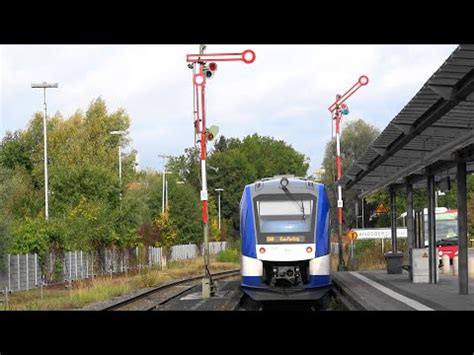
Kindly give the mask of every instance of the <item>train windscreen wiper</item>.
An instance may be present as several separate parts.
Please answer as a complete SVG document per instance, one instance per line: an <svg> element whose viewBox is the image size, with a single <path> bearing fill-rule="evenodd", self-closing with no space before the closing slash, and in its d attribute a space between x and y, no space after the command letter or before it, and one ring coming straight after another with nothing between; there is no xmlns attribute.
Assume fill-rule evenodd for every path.
<svg viewBox="0 0 474 355"><path fill-rule="evenodd" d="M304 204L303 200L301 200L301 206L298 202L289 191L286 186L282 186L282 188L286 195L292 199L297 205L301 210L302 212L302 217L304 221L306 219L305 215Z"/></svg>

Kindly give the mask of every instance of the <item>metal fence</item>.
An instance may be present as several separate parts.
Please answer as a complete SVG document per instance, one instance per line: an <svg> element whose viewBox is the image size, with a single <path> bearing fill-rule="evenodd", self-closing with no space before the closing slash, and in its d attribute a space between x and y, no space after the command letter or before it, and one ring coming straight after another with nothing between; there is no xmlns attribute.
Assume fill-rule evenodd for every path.
<svg viewBox="0 0 474 355"><path fill-rule="evenodd" d="M210 243L209 244L209 253L212 254L216 254L226 249L226 242L212 242Z"/></svg>
<svg viewBox="0 0 474 355"><path fill-rule="evenodd" d="M137 248L131 249L104 249L99 252L68 251L58 257L62 265L61 278L50 276L55 275L54 258L50 253L44 262L43 271L45 283L62 282L68 282L102 275L126 272L133 269L156 266L162 267L164 260L162 249L153 247L143 248ZM35 254L28 254L24 255L6 255L6 265L0 269L0 290L20 291L27 290L41 286L42 272L39 257ZM201 249L194 244L176 245L171 248L171 260L183 260L197 257L203 254ZM209 247L210 254L215 254L226 249L226 242L210 242Z"/></svg>
<svg viewBox="0 0 474 355"><path fill-rule="evenodd" d="M8 288L8 290L28 290L36 287L40 285L41 275L41 271L37 255L35 254L27 254L25 255L7 255L6 275L1 275L4 276L0 280L0 288L3 289Z"/></svg>
<svg viewBox="0 0 474 355"><path fill-rule="evenodd" d="M188 244L190 245L177 245L172 247L171 252L171 260L182 260L186 259L193 258L201 254L199 249L197 245L193 244Z"/></svg>

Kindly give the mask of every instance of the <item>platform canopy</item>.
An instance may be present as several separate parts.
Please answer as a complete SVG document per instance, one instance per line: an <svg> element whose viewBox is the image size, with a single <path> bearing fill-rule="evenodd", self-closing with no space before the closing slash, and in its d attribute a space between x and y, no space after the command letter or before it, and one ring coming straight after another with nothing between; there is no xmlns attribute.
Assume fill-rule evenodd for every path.
<svg viewBox="0 0 474 355"><path fill-rule="evenodd" d="M404 186L407 180L416 188L426 186L426 178L428 174L436 176L436 182L440 187L445 186L456 176L456 161L467 161L467 172L474 171L474 148L474 54L474 45L460 45L423 86L411 100L371 144L363 156L349 167L339 182L346 189L357 189L360 193L360 197L364 197L372 193L390 186L397 188Z"/></svg>

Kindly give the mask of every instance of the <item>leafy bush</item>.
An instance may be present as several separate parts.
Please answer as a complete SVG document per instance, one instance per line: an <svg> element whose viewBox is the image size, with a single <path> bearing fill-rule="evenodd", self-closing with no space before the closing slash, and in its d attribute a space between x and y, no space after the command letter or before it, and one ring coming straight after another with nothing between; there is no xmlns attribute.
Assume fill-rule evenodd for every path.
<svg viewBox="0 0 474 355"><path fill-rule="evenodd" d="M240 258L239 251L236 249L228 249L221 252L217 255L217 261L222 262L231 262L238 263L240 262Z"/></svg>

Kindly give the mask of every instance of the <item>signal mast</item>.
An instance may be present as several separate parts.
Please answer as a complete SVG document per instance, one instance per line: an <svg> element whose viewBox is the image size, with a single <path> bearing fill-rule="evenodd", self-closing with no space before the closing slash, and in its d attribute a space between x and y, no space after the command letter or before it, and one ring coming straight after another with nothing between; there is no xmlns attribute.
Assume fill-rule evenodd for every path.
<svg viewBox="0 0 474 355"><path fill-rule="evenodd" d="M208 243L209 237L208 212L208 196L207 185L206 162L207 155L206 148L207 140L211 140L218 134L218 129L215 125L206 130L205 91L206 79L212 79L217 69L217 62L234 61L241 61L247 64L253 63L256 58L255 52L249 49L239 53L224 53L204 54L205 45L199 45L199 54L187 54L186 59L189 68L193 69L193 106L195 133L195 140L200 142L201 177L201 188L202 214L204 241L203 255L204 259L205 273L202 282L202 298L208 298L216 293L216 288L211 276L209 269L209 247Z"/></svg>
<svg viewBox="0 0 474 355"><path fill-rule="evenodd" d="M337 176L337 182L338 198L337 202L338 212L338 242L339 260L338 271L345 271L345 266L343 257L342 238L343 208L342 187L339 180L342 176L342 167L340 143L340 124L342 115L347 115L349 112L347 105L343 103L356 92L360 88L368 84L369 80L367 76L362 75L354 85L342 95L336 95L336 100L330 105L328 109L331 113L332 119L336 121L336 154Z"/></svg>

